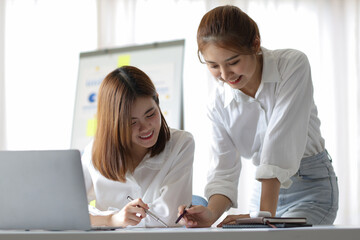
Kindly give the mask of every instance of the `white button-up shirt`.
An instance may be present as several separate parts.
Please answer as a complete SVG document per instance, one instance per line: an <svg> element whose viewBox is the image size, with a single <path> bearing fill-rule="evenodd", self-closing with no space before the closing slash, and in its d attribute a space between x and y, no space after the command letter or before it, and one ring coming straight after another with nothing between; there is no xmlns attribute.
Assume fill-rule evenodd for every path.
<svg viewBox="0 0 360 240"><path fill-rule="evenodd" d="M317 110L313 97L313 90L310 67L307 57L299 51L290 49L273 51L262 48L263 58L262 80L254 98L250 97L239 90L231 88L227 83L219 82L208 108L208 115L212 123L212 160L208 176L208 182L204 193L207 198L215 194L222 194L226 196L232 201L233 207L237 207L237 190L239 177L241 169L241 157L252 159L256 169L256 179L278 178L283 188L288 188L292 183L290 179L298 170L302 158L316 154L324 150L324 140L321 136L320 129L320 121L317 116Z"/></svg>
<svg viewBox="0 0 360 240"><path fill-rule="evenodd" d="M183 131L171 129L171 138L167 143L165 148L160 154L150 158L150 154L147 154L135 170L133 174L127 174L125 183L109 180L102 175L93 167L91 154L93 143L90 143L86 148L82 157L85 181L88 195L88 201L96 200L96 208L89 207L91 215L107 215L122 209L128 203L127 196L130 196L135 199L140 198L147 204L152 212L170 226L174 226L178 211L178 206L183 204L187 205L191 202L192 196L192 175L194 152L195 145L193 137L190 133ZM163 226L147 215L136 227L161 227Z"/></svg>

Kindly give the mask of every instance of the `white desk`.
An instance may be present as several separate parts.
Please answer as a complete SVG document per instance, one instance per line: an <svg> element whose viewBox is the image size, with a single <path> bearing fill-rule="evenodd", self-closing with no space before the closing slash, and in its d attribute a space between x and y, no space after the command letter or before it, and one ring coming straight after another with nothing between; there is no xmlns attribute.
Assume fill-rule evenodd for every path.
<svg viewBox="0 0 360 240"><path fill-rule="evenodd" d="M228 229L214 228L192 229L181 228L163 229L158 228L148 229L140 228L126 229L122 229L114 231L95 231L91 232L75 231L0 231L0 239L5 239L9 240L14 239L38 240L47 239L61 240L65 239L72 240L90 240L94 239L107 240L166 240L213 240L217 239L222 240L235 240L239 239L254 240L264 239L269 240L340 240L352 240L360 238L360 227L352 227L333 226L329 227L294 228L290 229Z"/></svg>

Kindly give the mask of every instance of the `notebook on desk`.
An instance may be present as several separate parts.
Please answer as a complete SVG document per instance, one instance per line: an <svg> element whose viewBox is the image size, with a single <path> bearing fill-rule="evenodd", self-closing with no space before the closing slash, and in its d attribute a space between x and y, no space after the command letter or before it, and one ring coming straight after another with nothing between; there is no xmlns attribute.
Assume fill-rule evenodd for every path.
<svg viewBox="0 0 360 240"><path fill-rule="evenodd" d="M103 227L91 227L88 210L88 206L80 153L78 150L51 150L47 151L0 151L0 230L33 230L37 229L46 230L106 230L115 228Z"/></svg>
<svg viewBox="0 0 360 240"><path fill-rule="evenodd" d="M311 224L307 224L307 219L301 217L297 218L285 217L256 217L252 218L237 218L234 224L227 224L223 225L223 228L281 228L302 227L308 227L312 226Z"/></svg>

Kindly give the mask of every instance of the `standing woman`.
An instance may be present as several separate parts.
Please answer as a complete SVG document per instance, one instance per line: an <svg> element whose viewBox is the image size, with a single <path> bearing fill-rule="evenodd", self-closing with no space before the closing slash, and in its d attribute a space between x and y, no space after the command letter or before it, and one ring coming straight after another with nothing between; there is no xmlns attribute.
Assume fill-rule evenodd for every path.
<svg viewBox="0 0 360 240"><path fill-rule="evenodd" d="M178 205L190 203L192 198L192 169L194 153L194 143L193 136L187 132L169 128L159 107L159 99L154 85L148 76L138 68L125 66L117 69L107 75L100 86L98 96L97 121L97 130L94 140L85 149L82 159L87 192L89 201L96 200L96 206L89 206L90 219L93 225L117 226L162 227L161 223L155 221L147 215L144 209L148 209L169 226L175 225ZM133 197L133 201L129 202L127 196Z"/></svg>
<svg viewBox="0 0 360 240"><path fill-rule="evenodd" d="M320 131L320 123L313 97L313 88L309 62L304 53L293 49L271 50L261 47L260 35L257 24L246 14L236 6L220 6L205 14L200 23L197 34L198 52L200 61L206 64L210 72L219 83L208 108L208 115L212 124L212 161L204 194L208 200L208 206L195 206L187 210L184 224L188 227L199 227L210 226L230 207L237 208L238 184L241 167L241 158L251 158L256 168L256 178L259 183L251 201L251 211L269 211L272 216L285 217L305 217L310 224L333 224L338 208L338 187L336 177ZM249 214L227 216L219 226L231 222L238 217L249 217ZM248 193L240 192L240 197ZM179 213L183 211L180 206Z"/></svg>

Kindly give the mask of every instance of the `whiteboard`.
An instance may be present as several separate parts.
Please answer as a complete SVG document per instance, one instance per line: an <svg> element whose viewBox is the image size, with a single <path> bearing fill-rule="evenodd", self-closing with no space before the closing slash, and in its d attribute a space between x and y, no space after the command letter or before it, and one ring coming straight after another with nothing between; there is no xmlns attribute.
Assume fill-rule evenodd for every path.
<svg viewBox="0 0 360 240"><path fill-rule="evenodd" d="M136 45L119 48L101 50L97 51L80 53L76 94L71 141L71 148L78 149L82 152L86 146L94 136L96 128L97 95L100 84L107 74L119 67L126 65L131 65L137 67L146 73L153 81L159 95L160 107L167 122L170 127L179 129L183 129L183 109L182 78L185 40L177 40L175 41L163 42L140 45Z"/></svg>

